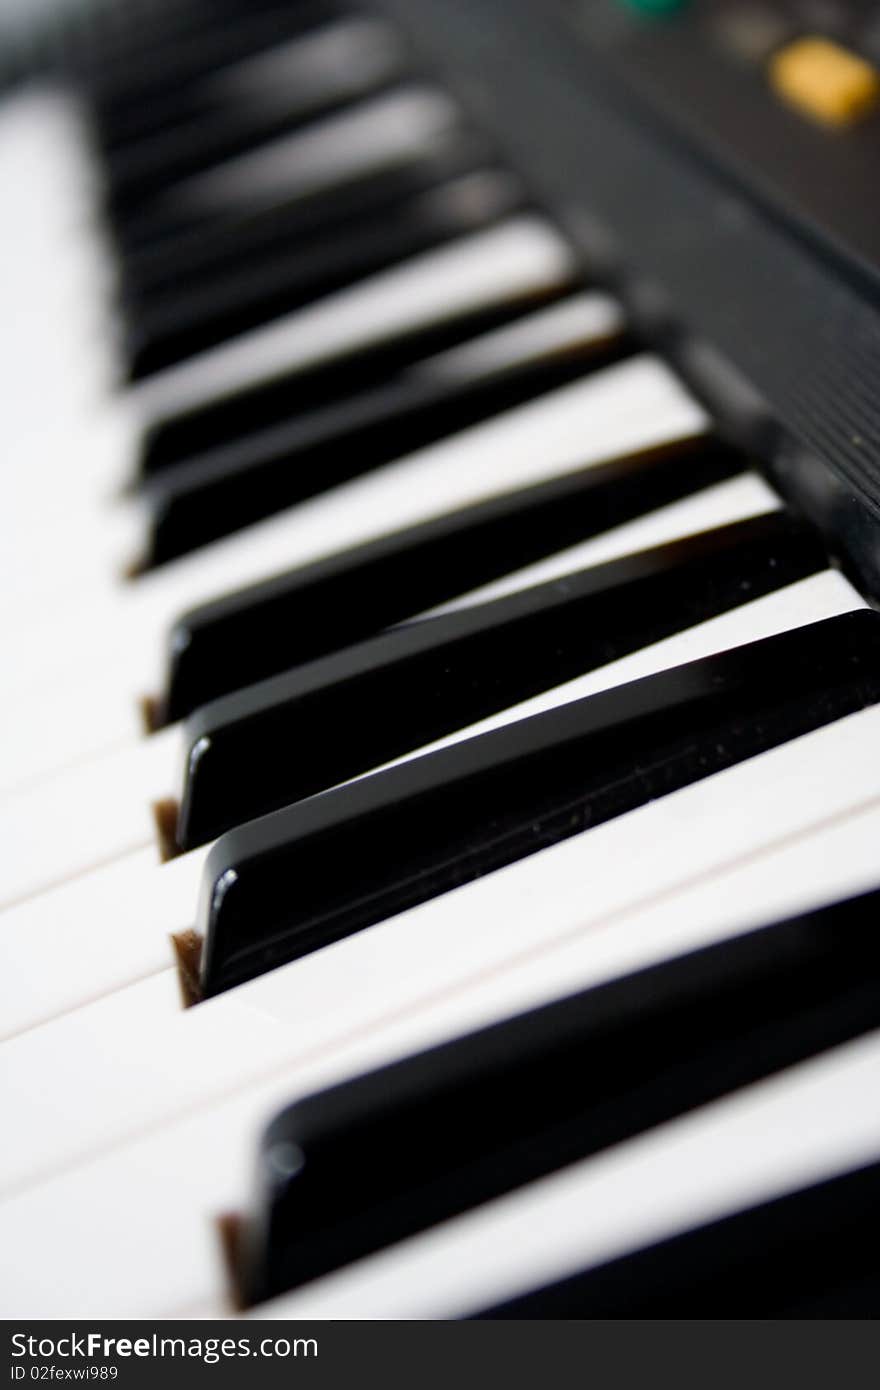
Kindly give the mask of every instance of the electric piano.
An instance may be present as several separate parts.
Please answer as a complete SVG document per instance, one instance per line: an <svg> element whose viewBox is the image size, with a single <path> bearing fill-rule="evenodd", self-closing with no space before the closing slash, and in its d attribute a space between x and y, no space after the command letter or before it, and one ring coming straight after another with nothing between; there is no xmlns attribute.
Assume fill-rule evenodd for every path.
<svg viewBox="0 0 880 1390"><path fill-rule="evenodd" d="M0 1023L2 1313L9 1318L855 1318L880 1312L880 265L880 6L803 0L98 0L0 10L0 277L3 426Z"/></svg>

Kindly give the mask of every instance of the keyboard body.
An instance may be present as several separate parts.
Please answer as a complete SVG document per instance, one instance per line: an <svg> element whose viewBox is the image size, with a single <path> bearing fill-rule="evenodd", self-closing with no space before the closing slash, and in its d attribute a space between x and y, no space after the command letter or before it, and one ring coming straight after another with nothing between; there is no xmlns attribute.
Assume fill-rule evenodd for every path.
<svg viewBox="0 0 880 1390"><path fill-rule="evenodd" d="M615 3L531 5L528 0L395 5L391 9L528 177L532 188L621 297L645 334L658 343L701 398L746 447L758 446L781 490L807 506L873 594L878 590L874 528L880 504L876 466L880 429L876 384L880 370L880 217L875 190L880 128L873 117L853 130L831 132L785 107L770 88L761 51L745 60L725 49L721 12L745 7L697 3L660 18ZM876 44L875 6L831 6L842 40ZM774 41L811 30L810 6L763 7L780 26Z"/></svg>

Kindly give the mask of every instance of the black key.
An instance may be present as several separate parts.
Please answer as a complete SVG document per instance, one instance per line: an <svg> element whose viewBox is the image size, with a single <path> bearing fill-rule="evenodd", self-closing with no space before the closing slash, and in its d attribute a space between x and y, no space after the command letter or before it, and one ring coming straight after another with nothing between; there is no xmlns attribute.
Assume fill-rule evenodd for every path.
<svg viewBox="0 0 880 1390"><path fill-rule="evenodd" d="M190 720L185 734L190 752L177 834L180 849L189 849L245 822L347 780L574 677L825 567L826 559L819 538L800 521L775 512L637 554L478 606L401 628L202 708Z"/></svg>
<svg viewBox="0 0 880 1390"><path fill-rule="evenodd" d="M876 1163L750 1209L498 1305L477 1315L482 1319L679 1318L768 1319L875 1318L880 1314L880 1261L875 1218L880 1206L880 1165Z"/></svg>
<svg viewBox="0 0 880 1390"><path fill-rule="evenodd" d="M395 76L390 70L354 93L341 97L329 94L322 100L311 94L300 97L296 90L277 89L274 100L224 103L168 130L163 129L135 144L127 144L104 160L105 192L112 211L131 215L131 210L172 189L174 185L190 176L200 174L284 134L292 134L308 123L353 105L386 88Z"/></svg>
<svg viewBox="0 0 880 1390"><path fill-rule="evenodd" d="M95 97L110 90L122 67L132 63L138 56L151 62L162 51L206 34L219 18L213 5L203 0L179 0L154 3L149 0L136 0L126 6L124 16L114 7L104 7L104 11L78 41L73 35L75 46L66 56L77 79Z"/></svg>
<svg viewBox="0 0 880 1390"><path fill-rule="evenodd" d="M301 802L227 834L211 850L205 869L199 924L204 941L200 977L203 996L211 996L721 770L880 700L880 615L864 609L687 664L502 727Z"/></svg>
<svg viewBox="0 0 880 1390"><path fill-rule="evenodd" d="M259 1302L588 1156L880 1025L880 935L876 932L880 893L759 930L635 973L415 1056L296 1103L274 1120L261 1142L255 1210L247 1232L244 1291L250 1302ZM618 1297L625 1308L629 1286L618 1281ZM584 1316L614 1316L601 1305ZM722 1265L722 1286L736 1287ZM745 1290L733 1304L741 1307L750 1297ZM664 1307L662 1283L654 1295Z"/></svg>
<svg viewBox="0 0 880 1390"><path fill-rule="evenodd" d="M447 96L428 86L416 71L362 99L354 98L316 116L293 122L273 136L192 172L149 197L107 204L117 239L125 251L149 249L233 217L250 214L295 196L313 197L367 174L412 162L440 147L463 128L460 113ZM347 127L361 155L347 164L341 141ZM405 134L411 120L417 125Z"/></svg>
<svg viewBox="0 0 880 1390"><path fill-rule="evenodd" d="M156 714L156 723L176 721L215 698L356 642L501 576L742 471L743 458L715 440L698 439L629 456L442 516L218 599L181 616L170 635L168 686Z"/></svg>
<svg viewBox="0 0 880 1390"><path fill-rule="evenodd" d="M311 245L280 243L253 261L249 255L235 273L228 268L210 282L153 300L134 316L128 347L130 375L137 379L207 349L403 261L485 227L520 208L523 196L516 180L498 171L482 170L421 195L405 206L383 210L332 236L324 234Z"/></svg>
<svg viewBox="0 0 880 1390"><path fill-rule="evenodd" d="M369 389L395 371L405 369L423 357L458 345L477 335L510 322L536 306L549 303L576 288L572 283L539 293L524 294L496 306L458 313L442 321L425 324L313 366L280 373L261 383L155 422L145 433L140 462L142 474L148 475L180 460L190 458L289 418L305 402L313 408L345 395Z"/></svg>
<svg viewBox="0 0 880 1390"><path fill-rule="evenodd" d="M187 36L174 32L173 27L160 26L149 43L143 35L126 59L118 54L114 62L89 75L89 97L100 129L108 142L146 132L163 120L163 102L197 79L338 17L343 7L331 0L299 0L294 5L287 0L275 0L270 4L256 3L217 22L211 15L205 24L195 23Z"/></svg>
<svg viewBox="0 0 880 1390"><path fill-rule="evenodd" d="M632 342L622 331L601 339L587 333L578 341L570 324L562 324L556 345L508 352L506 364L496 357L491 368L477 369L465 360L455 372L448 356L437 366L429 359L418 368L364 394L252 436L232 446L163 470L142 492L149 509L149 544L143 566L159 565L427 445L620 360L632 350ZM463 348L466 359L473 344Z"/></svg>
<svg viewBox="0 0 880 1390"><path fill-rule="evenodd" d="M354 229L361 218L369 218L383 210L393 217L395 208L448 180L482 167L491 158L485 140L458 130L437 141L436 148L420 157L380 170L372 170L346 182L308 194L289 194L283 187L279 189L269 205L253 201L222 217L197 217L195 227L161 239L158 244L127 250L122 263L126 300L133 312L156 296L172 296L184 284L193 288L213 282L222 271L236 267L246 258L258 259L264 250L280 243L309 245L318 237Z"/></svg>
<svg viewBox="0 0 880 1390"><path fill-rule="evenodd" d="M254 52L224 63L191 82L164 90L160 98L140 103L109 128L97 126L110 172L128 158L142 165L148 144L151 149L150 162L159 167L163 146L172 163L178 151L175 139L194 134L194 123L209 120L222 123L237 106L284 109L295 119L335 108L343 97L352 98L374 90L381 75L388 78L402 69L403 45L389 28L366 30L360 17L353 24L326 23L291 38L280 32Z"/></svg>

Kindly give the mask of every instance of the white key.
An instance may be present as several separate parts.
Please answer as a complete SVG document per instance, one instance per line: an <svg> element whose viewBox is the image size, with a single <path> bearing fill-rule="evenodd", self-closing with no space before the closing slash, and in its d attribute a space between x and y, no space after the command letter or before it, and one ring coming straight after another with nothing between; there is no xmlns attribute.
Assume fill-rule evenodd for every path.
<svg viewBox="0 0 880 1390"><path fill-rule="evenodd" d="M345 351L368 346L421 325L453 319L460 312L488 307L516 296L564 285L577 269L574 253L547 221L526 213L500 225L463 237L448 245L421 254L325 298L152 377L136 390L138 402L149 419L162 419L287 372L332 359Z"/></svg>
<svg viewBox="0 0 880 1390"><path fill-rule="evenodd" d="M41 624L33 622L19 637L3 703L6 720L16 720L16 740L4 753L1 785L8 787L77 761L121 740L123 726L136 725L138 700L161 689L163 641L176 616L189 607L289 568L292 560L302 564L480 500L602 462L616 454L698 434L705 428L706 416L663 365L649 357L640 357L568 386L418 452L151 573L104 604L74 605Z"/></svg>
<svg viewBox="0 0 880 1390"><path fill-rule="evenodd" d="M109 750L128 748L144 739L146 728L141 702L125 679L125 661L121 661L115 684L101 672L92 680L82 677L81 669L72 657L67 671L46 673L46 682L26 690L3 715L5 733L2 741L3 769L0 775L0 794L23 789L60 769L74 767Z"/></svg>
<svg viewBox="0 0 880 1390"><path fill-rule="evenodd" d="M41 507L38 499L17 499L12 505L19 526L0 562L0 572L5 588L0 600L0 630L14 643L19 631L33 623L57 622L63 612L81 610L92 602L105 603L125 594L133 557L142 551L149 518L145 503L137 497L108 497L97 487L89 500L68 501L65 484L56 487L47 479L43 486L52 489ZM105 420L79 431L74 426L63 441L50 432L38 445L63 459L72 472L85 455L112 445L119 435L114 420ZM31 450L20 449L15 464L27 469L31 461ZM81 485L88 488L87 475Z"/></svg>
<svg viewBox="0 0 880 1390"><path fill-rule="evenodd" d="M41 1162L61 1163L91 1149L110 1124L123 1124L133 1075L138 1075L138 1114L153 1124L209 1088L209 1067L216 1067L213 1084L228 1091L236 1074L227 1048L206 1058L196 1040L214 1036L215 1021L250 991L286 998L299 980L313 980L294 1022L306 1051L370 1020L407 1006L422 985L429 999L539 941L546 945L555 932L642 899L642 893L661 894L743 853L880 794L880 774L864 763L880 726L880 713L872 709L859 718L862 741L853 766L853 720L817 734L794 755L788 745L487 876L193 1010L161 1035L118 1001L136 996L137 986L5 1042L0 1102L26 1115L0 1155L0 1188L39 1171ZM195 905L188 855L157 871L142 866L128 877L114 865L112 882L99 875L69 887L71 909L60 892L25 905L0 917L7 963L2 982L2 1016L20 1025L56 1014L62 993L69 1009L76 984L86 1000L119 985L131 956L142 978L146 959L157 973L170 958L166 933L193 926ZM58 1059L90 1077L95 1105L82 1108ZM153 917L151 895L174 871L185 889L178 898L164 886L164 917ZM762 788L768 759L780 770L774 796ZM66 1121L52 1146L43 1131L49 1117ZM640 874L621 873L621 865L637 862ZM748 789L752 777L760 780L760 799ZM102 1040L112 1032L115 1049L108 1055ZM281 1055L280 1043L272 1041L273 1067ZM329 989L315 983L328 969ZM582 884L590 883L589 903L583 903ZM229 1029L230 1048L236 1048L239 1036ZM394 943L394 965L383 944Z"/></svg>
<svg viewBox="0 0 880 1390"><path fill-rule="evenodd" d="M211 170L178 182L163 200L174 208L204 215L223 214L241 202L253 207L277 201L280 191L289 196L310 194L400 164L405 164L427 153L460 122L460 114L454 103L440 91L425 87L402 89L361 104L354 110L326 117L311 128L272 140Z"/></svg>
<svg viewBox="0 0 880 1390"><path fill-rule="evenodd" d="M604 293L595 290L570 294L562 299L528 313L495 329L482 333L459 345L432 355L408 369L405 376L415 380L426 378L431 382L466 383L481 374L502 371L521 362L539 358L551 352L561 354L591 339L600 342L621 332L625 325L622 309L616 301ZM463 194L468 197L468 185L461 185Z"/></svg>
<svg viewBox="0 0 880 1390"><path fill-rule="evenodd" d="M0 841L4 846L5 869L0 897L0 907L7 907L143 847L153 847L156 867L161 860L155 806L181 794L185 751L182 730L177 726L22 791L0 802Z"/></svg>
<svg viewBox="0 0 880 1390"><path fill-rule="evenodd" d="M93 429L99 405L114 374L113 343L105 328L108 268L101 241L90 224L94 200L87 152L76 103L57 92L33 90L9 103L0 115L0 166L5 186L17 189L4 212L4 254L0 270L5 332L0 337L0 370L4 384L5 504L0 522L5 579L8 550L14 546L18 558L27 553L18 543L25 515L44 516L58 487L82 503L83 486L77 470L82 460L71 456L70 439ZM36 549L38 532L31 533L31 548Z"/></svg>
<svg viewBox="0 0 880 1390"><path fill-rule="evenodd" d="M182 792L183 730L174 728L31 784L0 802L0 843L15 847L9 858L11 869L0 889L0 906L7 905L93 868L137 847L156 843L152 804L180 798ZM623 554L637 550L640 541L662 542L775 509L780 502L770 488L755 475L743 475L607 534L499 581L505 592Z"/></svg>
<svg viewBox="0 0 880 1390"><path fill-rule="evenodd" d="M389 26L372 18L351 18L321 27L315 31L274 46L264 53L243 60L199 82L199 92L213 93L226 102L287 106L291 93L295 93L298 104L311 98L341 100L354 97L379 81L390 79L400 68L404 54L402 38Z"/></svg>
<svg viewBox="0 0 880 1390"><path fill-rule="evenodd" d="M18 1254L2 1294L6 1316L196 1316L228 1313L225 1275L212 1218L242 1208L249 1194L258 1134L279 1107L298 1097L519 1010L693 947L877 884L876 846L880 809L876 778L870 808L833 824L834 809L846 804L846 776L835 782L842 756L858 774L878 744L880 730L871 710L629 816L631 844L620 838L624 820L594 833L595 855L580 866L591 895L576 897L570 877L559 895L536 881L483 908L502 909L492 921L495 952L486 952L486 918L450 913L433 941L403 918L333 948L152 1029L154 1043L171 1031L177 1044L171 1072L145 1042L142 1053L125 1055L128 1087L118 1098L130 1138L120 1142L111 1099L83 1061L78 1067L54 1053L74 1094L66 1110L43 1121L41 1162L0 1205L0 1240ZM93 1022L95 1051L114 1039L123 1018L161 1016L172 984L160 976L146 988L117 995ZM189 1096L166 1125L151 1132L136 1097L172 1083L182 1066L194 1072ZM95 1141L75 1165L63 1154L52 1171L45 1155L55 1148L87 1084ZM675 875L655 874L664 857L656 839L659 805L679 812L670 853L697 846L686 869L691 892L675 893ZM431 977L449 947L465 955L468 935L484 927L473 961L456 982ZM637 887L620 870L640 843L652 859ZM704 854L706 815L718 814L720 789L731 794L715 827L714 861ZM876 1122L876 1109L863 1102L851 1107L851 1118ZM506 954L498 948L498 921L513 933ZM386 958L377 947L390 928L398 928ZM543 945L559 968L540 974ZM522 984L526 968L537 972L533 995ZM296 1060L288 1044L298 1029L303 1044ZM409 997L399 987L414 968ZM806 834L811 811L820 829ZM811 758L823 744L827 763ZM255 1074L261 1048L263 1082ZM830 802L821 795L826 771Z"/></svg>
<svg viewBox="0 0 880 1390"><path fill-rule="evenodd" d="M76 503L84 485L80 476L96 449L129 459L132 427L123 410L111 410L81 435L68 438L58 446L77 485L72 489L56 485L26 514L18 498L15 507L20 523L1 562L7 580L0 594L0 623L5 605L12 624L19 624L31 609L39 619L47 601L67 607L118 593L124 575L148 549L149 511L138 498L115 498L110 505L96 505L97 487L87 509ZM481 335L457 349L438 354L411 371L413 378L470 380L476 373L498 371L555 352L580 349L584 343L605 341L622 330L622 309L606 295L595 292L576 295L527 315L512 324ZM458 188L462 197L480 196L480 188L466 179ZM34 535L40 535L43 562L34 566ZM223 449L212 452L215 459L222 458ZM54 563L46 563L43 555L52 555ZM271 440L270 429L261 438Z"/></svg>
<svg viewBox="0 0 880 1390"><path fill-rule="evenodd" d="M262 1308L256 1318L311 1319L456 1318L706 1223L880 1159L880 1107L865 1102L880 1088L880 1035L875 1033L713 1104L426 1233Z"/></svg>
<svg viewBox="0 0 880 1390"><path fill-rule="evenodd" d="M0 932L11 973L8 986L2 988L2 1037L8 1037L155 975L164 975L168 983L165 996L181 1007L169 936L192 927L207 846L159 866L157 850L152 846L135 851L89 874L0 913ZM28 970L38 970L25 992L15 992L11 980L23 981ZM31 933L47 931L41 947Z"/></svg>

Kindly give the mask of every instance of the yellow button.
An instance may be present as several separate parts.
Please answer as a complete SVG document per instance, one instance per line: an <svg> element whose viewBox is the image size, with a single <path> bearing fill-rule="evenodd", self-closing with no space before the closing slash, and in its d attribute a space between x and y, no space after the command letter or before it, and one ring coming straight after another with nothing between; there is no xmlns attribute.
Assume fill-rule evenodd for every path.
<svg viewBox="0 0 880 1390"><path fill-rule="evenodd" d="M826 124L841 127L853 124L875 107L880 99L880 75L872 64L829 40L819 37L804 37L794 41L775 54L770 64L770 79L777 92L787 101L811 117Z"/></svg>

